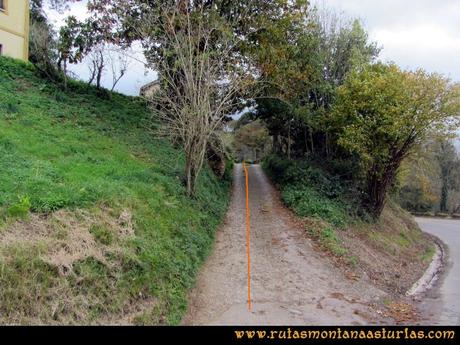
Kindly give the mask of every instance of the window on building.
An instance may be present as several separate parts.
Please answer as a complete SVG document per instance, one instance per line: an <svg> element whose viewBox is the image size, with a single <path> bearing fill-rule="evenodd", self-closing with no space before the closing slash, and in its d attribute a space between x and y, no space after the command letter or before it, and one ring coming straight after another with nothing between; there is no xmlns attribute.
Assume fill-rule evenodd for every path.
<svg viewBox="0 0 460 345"><path fill-rule="evenodd" d="M4 0L0 0L0 10L5 10L5 1Z"/></svg>
<svg viewBox="0 0 460 345"><path fill-rule="evenodd" d="M3 46L4 45L0 44L0 56L4 55L3 54Z"/></svg>

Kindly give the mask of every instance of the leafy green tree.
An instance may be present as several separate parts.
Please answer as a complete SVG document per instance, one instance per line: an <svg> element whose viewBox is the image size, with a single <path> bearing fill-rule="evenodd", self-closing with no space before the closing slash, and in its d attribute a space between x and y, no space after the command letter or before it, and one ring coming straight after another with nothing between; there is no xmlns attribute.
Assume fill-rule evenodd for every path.
<svg viewBox="0 0 460 345"><path fill-rule="evenodd" d="M313 9L293 12L283 20L275 22L265 31L260 34L259 41L254 56L261 72L260 81L264 86L262 95L257 100L259 118L263 119L273 136L276 150L284 150L287 156L301 157L307 152L330 155L334 150L335 143L326 130L328 123L327 115L334 100L337 87L342 84L347 73L358 65L370 63L378 54L379 50L375 44L369 41L367 34L358 21L347 21L330 11Z"/></svg>
<svg viewBox="0 0 460 345"><path fill-rule="evenodd" d="M66 86L67 76L67 71L68 63L74 64L81 62L84 57L91 49L91 48L95 43L95 37L96 37L92 31L90 22L79 22L76 17L72 16L66 17L65 25L61 27L57 43L58 55L58 59L57 63L59 71L63 73L65 86Z"/></svg>
<svg viewBox="0 0 460 345"><path fill-rule="evenodd" d="M440 75L427 73L421 70L414 72L402 72L396 65L373 64L351 72L338 90L338 97L332 117L332 123L338 135L338 143L352 154L357 155L361 163L361 173L365 180L363 204L375 217L379 217L384 207L388 190L395 180L396 175L403 159L407 157L415 146L421 143L428 137L436 135L444 135L458 125L459 103L459 93L457 88Z"/></svg>
<svg viewBox="0 0 460 345"><path fill-rule="evenodd" d="M56 61L57 63L57 49L56 34L52 26L48 21L45 13L43 9L43 0L32 0L30 3L30 12L29 57L29 61L32 62L41 73L43 75L50 79L57 79L58 75Z"/></svg>
<svg viewBox="0 0 460 345"><path fill-rule="evenodd" d="M442 140L437 143L437 149L435 153L435 157L439 167L441 185L440 202L439 207L441 212L449 212L448 206L449 192L458 190L460 186L459 176L460 166L460 160L455 147L451 141L447 140Z"/></svg>
<svg viewBox="0 0 460 345"><path fill-rule="evenodd" d="M31 0L29 4L30 8L30 28L29 51L29 59L43 75L50 79L58 80L63 76L66 81L66 70L68 62L73 63L80 62L84 55L91 47L88 43L94 40L94 35L92 32L90 23L79 23L75 17L71 16L66 19L66 23L57 36L53 26L49 22L45 12L45 5L60 12L67 8L68 3L81 1L79 0Z"/></svg>
<svg viewBox="0 0 460 345"><path fill-rule="evenodd" d="M270 139L267 129L259 119L242 125L235 131L234 146L238 156L242 159L250 159L257 161L261 159L269 147Z"/></svg>
<svg viewBox="0 0 460 345"><path fill-rule="evenodd" d="M184 173L188 194L193 194L198 176L202 166L206 147L211 137L223 126L225 117L240 107L247 94L243 93L242 80L250 81L257 73L251 58L251 53L259 41L259 36L276 22L283 20L287 13L299 11L306 6L306 0L240 0L236 1L218 0L199 1L175 0L146 1L141 0L91 0L88 4L92 14L93 30L110 39L112 43L128 45L136 40L142 42L147 63L159 71L161 90L156 96L154 110L167 130L163 131L176 143L183 145L186 157L186 168Z"/></svg>
<svg viewBox="0 0 460 345"><path fill-rule="evenodd" d="M435 158L433 141L429 140L413 150L413 153L402 162L393 191L399 204L405 209L412 212L429 212L434 211L439 204L440 189L439 180L439 167Z"/></svg>

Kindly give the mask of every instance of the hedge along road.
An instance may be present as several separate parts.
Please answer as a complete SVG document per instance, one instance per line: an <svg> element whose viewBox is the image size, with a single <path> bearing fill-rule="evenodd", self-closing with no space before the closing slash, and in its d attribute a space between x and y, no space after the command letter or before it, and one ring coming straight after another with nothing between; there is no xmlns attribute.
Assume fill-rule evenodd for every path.
<svg viewBox="0 0 460 345"><path fill-rule="evenodd" d="M445 269L445 273L434 289L428 292L427 298L422 303L422 308L427 316L428 323L432 323L444 325L460 325L460 220L425 218L415 218L422 230L438 237L448 246L448 259Z"/></svg>
<svg viewBox="0 0 460 345"><path fill-rule="evenodd" d="M183 324L206 325L243 325L247 324L286 325L368 324L374 322L384 324L390 322L380 318L368 305L385 294L364 280L354 281L344 278L344 272L333 265L328 258L315 251L304 230L294 223L290 213L280 202L278 194L269 182L259 165L248 166L250 221L251 291L252 309L248 310L247 300L248 296L247 272L245 176L241 164L236 164L234 172L234 180L232 200L225 222L217 234L214 248L198 277L196 286L189 296L189 309L183 320Z"/></svg>

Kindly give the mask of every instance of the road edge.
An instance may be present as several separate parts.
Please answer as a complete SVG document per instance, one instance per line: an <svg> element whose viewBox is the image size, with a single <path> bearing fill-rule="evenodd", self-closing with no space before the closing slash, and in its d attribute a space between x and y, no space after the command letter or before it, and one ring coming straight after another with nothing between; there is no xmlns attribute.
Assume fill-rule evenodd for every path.
<svg viewBox="0 0 460 345"><path fill-rule="evenodd" d="M439 280L441 272L445 264L446 260L446 252L445 245L438 237L431 235L431 237L436 247L436 251L434 255L430 264L421 277L411 287L405 294L405 295L409 297L413 297L419 295L426 292L434 287L435 283Z"/></svg>

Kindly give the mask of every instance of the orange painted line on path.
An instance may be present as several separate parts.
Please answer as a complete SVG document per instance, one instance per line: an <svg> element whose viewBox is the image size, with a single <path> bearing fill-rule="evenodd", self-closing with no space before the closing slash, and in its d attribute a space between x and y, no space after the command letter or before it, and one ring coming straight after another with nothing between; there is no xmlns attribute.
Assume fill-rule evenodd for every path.
<svg viewBox="0 0 460 345"><path fill-rule="evenodd" d="M247 297L248 309L250 312L252 308L251 295L251 271L250 248L250 219L249 196L249 177L247 168L245 163L243 160L243 166L245 177L245 181L246 203L246 243L247 265L247 288L248 286Z"/></svg>

